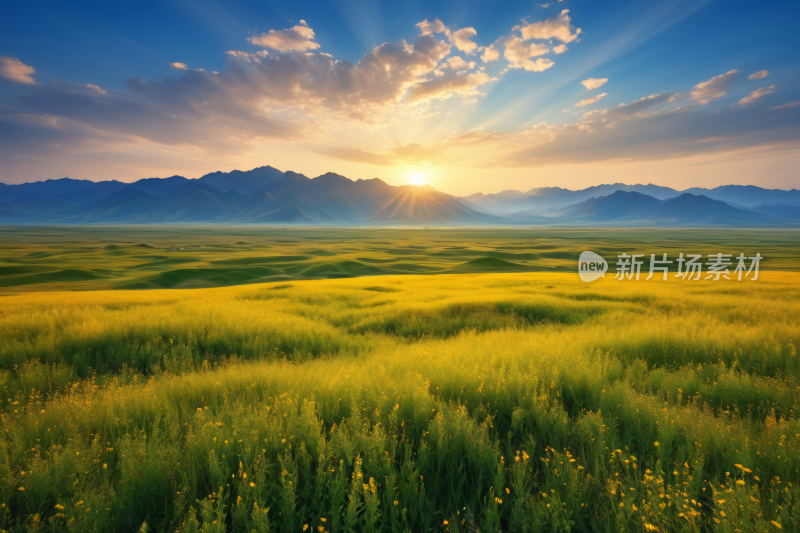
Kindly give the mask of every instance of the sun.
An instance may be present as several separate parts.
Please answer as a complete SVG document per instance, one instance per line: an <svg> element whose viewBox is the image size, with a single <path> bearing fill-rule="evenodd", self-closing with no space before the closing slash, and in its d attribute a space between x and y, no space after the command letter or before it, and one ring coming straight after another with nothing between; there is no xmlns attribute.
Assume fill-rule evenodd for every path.
<svg viewBox="0 0 800 533"><path fill-rule="evenodd" d="M426 184L426 177L424 173L420 171L412 172L409 177L409 181L412 185L421 186Z"/></svg>

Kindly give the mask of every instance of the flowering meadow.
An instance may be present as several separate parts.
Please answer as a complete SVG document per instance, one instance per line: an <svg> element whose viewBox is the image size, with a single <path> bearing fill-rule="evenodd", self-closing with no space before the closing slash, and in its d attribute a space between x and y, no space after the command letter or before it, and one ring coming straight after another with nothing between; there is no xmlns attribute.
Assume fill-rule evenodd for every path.
<svg viewBox="0 0 800 533"><path fill-rule="evenodd" d="M800 358L800 274L762 270L759 281L615 281L610 277L585 285L574 274L540 273L419 275L297 281L203 289L132 291L37 292L0 297L0 531L404 532L643 531L800 531Z"/></svg>

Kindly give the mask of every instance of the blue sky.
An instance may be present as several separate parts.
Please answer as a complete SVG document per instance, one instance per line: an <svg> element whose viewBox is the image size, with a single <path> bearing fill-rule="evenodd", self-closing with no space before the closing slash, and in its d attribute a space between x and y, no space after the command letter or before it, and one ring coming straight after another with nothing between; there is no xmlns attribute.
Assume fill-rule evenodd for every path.
<svg viewBox="0 0 800 533"><path fill-rule="evenodd" d="M422 176L440 190L461 194L554 185L581 187L606 181L649 182L678 187L743 183L786 188L796 179L798 130L800 82L796 25L800 11L797 1L763 5L733 1L607 2L567 0L549 2L140 2L135 4L18 2L5 7L0 27L0 150L0 180L9 183L61 177L132 180L175 173L194 178L211 171L267 165L315 175L331 170L355 178L379 176L394 184ZM387 73L362 67L370 53ZM352 69L341 76L333 71L349 62ZM581 81L608 80L595 87ZM397 76L391 68L410 69Z"/></svg>

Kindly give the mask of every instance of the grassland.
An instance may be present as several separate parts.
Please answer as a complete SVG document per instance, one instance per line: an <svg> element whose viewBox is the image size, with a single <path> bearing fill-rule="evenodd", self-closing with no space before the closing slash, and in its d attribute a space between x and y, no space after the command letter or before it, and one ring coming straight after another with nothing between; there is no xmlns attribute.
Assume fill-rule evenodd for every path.
<svg viewBox="0 0 800 533"><path fill-rule="evenodd" d="M743 243L766 258L762 267L769 270L795 270L800 263L800 233L791 230L573 229L556 230L451 228L437 229L228 227L224 226L16 227L0 227L0 293L49 290L195 288L304 279L327 279L377 275L474 273L479 272L573 272L580 252L588 248L610 259L623 252L669 254L674 258L679 253L741 253Z"/></svg>
<svg viewBox="0 0 800 533"><path fill-rule="evenodd" d="M570 247L571 232L539 234L539 243L523 248L524 235L437 232L387 235L383 250L425 248L417 257L455 265L491 256L487 252L526 254L530 271L441 273L306 280L285 278L271 283L195 289L45 291L51 284L9 285L0 300L0 529L8 531L387 531L797 531L800 526L800 358L800 274L790 271L797 253L792 234L703 234L673 235L665 245L648 235L581 233ZM540 255L551 250L572 254L593 237L600 252L671 246L685 252L722 242L712 252L745 247L773 258L757 281L579 282L575 273L558 273L559 258ZM352 244L319 240L270 252L294 257L307 248L343 255ZM28 254L56 250L56 239L43 235L41 244L31 237ZM95 258L110 244L84 234ZM433 253L464 245L459 262ZM232 253L231 259L263 256L254 250ZM63 287L88 290L87 281L73 281ZM117 237L123 251L138 244ZM107 279L131 282L124 272ZM151 237L150 246L173 245ZM3 259L28 258L20 251Z"/></svg>

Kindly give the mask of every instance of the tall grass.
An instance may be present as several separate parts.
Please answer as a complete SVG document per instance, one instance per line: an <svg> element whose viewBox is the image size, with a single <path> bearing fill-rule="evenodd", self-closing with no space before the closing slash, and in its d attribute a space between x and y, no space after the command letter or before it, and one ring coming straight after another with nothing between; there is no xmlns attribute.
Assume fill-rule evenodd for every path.
<svg viewBox="0 0 800 533"><path fill-rule="evenodd" d="M205 531L347 531L756 531L800 528L800 425L795 416L800 398L798 274L767 273L756 283L576 283L572 276L545 274L373 278L185 291L59 293L4 297L1 329L0 530L106 530Z"/></svg>

